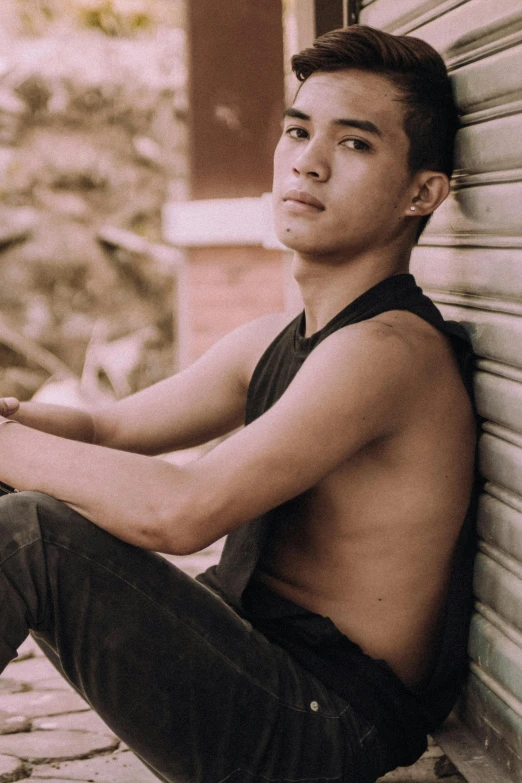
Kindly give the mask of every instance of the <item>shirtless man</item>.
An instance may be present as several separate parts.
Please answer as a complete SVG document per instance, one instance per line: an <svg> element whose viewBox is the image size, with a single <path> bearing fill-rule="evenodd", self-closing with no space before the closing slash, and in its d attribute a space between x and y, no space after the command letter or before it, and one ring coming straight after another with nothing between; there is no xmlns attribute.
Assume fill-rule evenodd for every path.
<svg viewBox="0 0 522 783"><path fill-rule="evenodd" d="M409 255L427 218L448 195L456 117L442 60L425 43L356 26L323 37L293 61L302 84L285 116L281 139L275 153L274 206L277 235L294 253L293 270L304 300L304 314L289 325L286 316L268 315L233 332L186 371L106 408L80 411L3 399L1 412L19 425L0 426L0 479L22 491L0 500L1 605L0 666L5 666L30 629L55 664L161 780L213 783L253 781L372 781L397 764L411 763L423 750L425 733L448 712L457 692L465 641L469 562L462 533L473 485L475 420L462 375L467 348L463 336L447 327L408 273ZM147 550L183 555L197 551L231 533L220 565L194 581ZM179 468L152 456L199 444L233 431L245 420L247 425L195 462Z"/></svg>

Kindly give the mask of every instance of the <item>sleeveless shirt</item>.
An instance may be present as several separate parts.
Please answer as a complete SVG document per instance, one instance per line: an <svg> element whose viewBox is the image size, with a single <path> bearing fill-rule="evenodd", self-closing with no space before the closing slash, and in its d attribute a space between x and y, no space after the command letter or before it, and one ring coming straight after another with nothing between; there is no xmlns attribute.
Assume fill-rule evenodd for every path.
<svg viewBox="0 0 522 783"><path fill-rule="evenodd" d="M426 749L426 734L435 729L449 713L457 697L467 666L467 637L472 605L472 568L474 552L474 523L477 486L476 480L469 508L457 541L445 610L435 663L426 682L414 691L407 688L385 662L369 657L328 619L307 610L284 598L256 579L255 571L269 537L277 535L278 521L289 505L284 504L255 519L228 535L220 562L199 576L198 580L217 593L269 639L284 649L307 670L373 722L393 753L396 765L405 766L414 762ZM245 421L247 425L266 411L280 398L312 350L322 341L339 329L391 310L404 310L414 313L446 335L451 343L464 384L472 401L472 349L465 330L456 323L445 321L433 302L425 296L411 274L400 274L385 279L364 293L342 310L324 328L306 338L304 311L280 333L267 349L256 366L248 389Z"/></svg>

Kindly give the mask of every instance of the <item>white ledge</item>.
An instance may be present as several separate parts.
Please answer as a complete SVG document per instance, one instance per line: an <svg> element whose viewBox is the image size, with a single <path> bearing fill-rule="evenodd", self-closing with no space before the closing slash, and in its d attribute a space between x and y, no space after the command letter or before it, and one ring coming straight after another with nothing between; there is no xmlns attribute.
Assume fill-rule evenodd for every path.
<svg viewBox="0 0 522 783"><path fill-rule="evenodd" d="M260 246L265 248L287 250L276 238L273 226L271 203L271 193L265 193L261 197L251 198L196 200L184 202L170 202L163 207L163 234L166 241L179 247L242 246Z"/></svg>

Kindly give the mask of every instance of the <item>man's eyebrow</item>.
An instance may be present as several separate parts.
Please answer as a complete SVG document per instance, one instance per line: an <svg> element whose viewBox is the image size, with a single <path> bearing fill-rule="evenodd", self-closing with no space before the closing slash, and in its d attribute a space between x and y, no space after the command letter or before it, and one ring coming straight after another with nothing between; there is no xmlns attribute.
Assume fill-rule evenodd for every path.
<svg viewBox="0 0 522 783"><path fill-rule="evenodd" d="M356 128L367 132L382 138L382 133L378 127L372 122L367 120L351 119L346 119L341 118L333 120L333 124L339 126Z"/></svg>
<svg viewBox="0 0 522 783"><path fill-rule="evenodd" d="M292 107L284 109L283 116L292 118L299 119L306 121L310 121L310 116Z"/></svg>
<svg viewBox="0 0 522 783"><path fill-rule="evenodd" d="M358 129L372 134L382 138L382 133L378 127L372 122L368 120L350 119L339 118L332 121L332 124L337 126L357 128ZM311 117L303 112L292 107L288 107L283 113L283 116L291 118L300 119L304 121L310 121Z"/></svg>

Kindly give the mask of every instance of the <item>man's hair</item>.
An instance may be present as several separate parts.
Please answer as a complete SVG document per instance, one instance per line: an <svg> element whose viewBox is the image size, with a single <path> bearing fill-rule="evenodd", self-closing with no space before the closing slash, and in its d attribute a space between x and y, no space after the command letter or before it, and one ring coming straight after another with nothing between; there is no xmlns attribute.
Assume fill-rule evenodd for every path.
<svg viewBox="0 0 522 783"><path fill-rule="evenodd" d="M443 59L436 50L423 40L408 36L397 36L363 25L352 26L332 31L316 39L312 47L303 50L292 58L292 68L299 81L303 82L315 72L329 72L350 69L358 69L383 75L391 81L398 91L405 110L403 127L410 143L408 162L410 173L426 170L440 171L451 177L453 170L454 141L458 126L458 115L449 78ZM429 216L422 219L418 236L426 226Z"/></svg>

